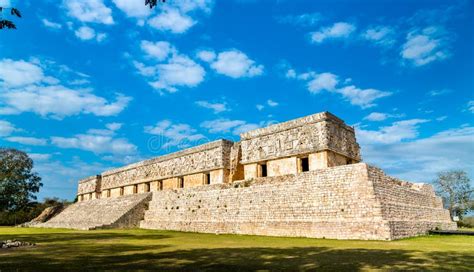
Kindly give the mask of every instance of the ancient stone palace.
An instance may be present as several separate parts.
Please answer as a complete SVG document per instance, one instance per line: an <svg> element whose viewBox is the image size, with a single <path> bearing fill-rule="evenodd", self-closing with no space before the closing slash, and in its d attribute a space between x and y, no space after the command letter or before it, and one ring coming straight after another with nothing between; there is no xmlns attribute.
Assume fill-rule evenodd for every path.
<svg viewBox="0 0 474 272"><path fill-rule="evenodd" d="M38 226L47 227L62 227L84 229L131 227L198 232L347 239L363 239L390 240L423 234L432 229L455 229L456 225L452 222L448 211L443 208L441 199L435 195L432 186L420 183L411 183L387 176L379 169L361 162L360 148L356 141L354 129L335 116L327 112L323 112L243 133L239 142L220 140L114 169L79 181L77 202L49 221Z"/></svg>

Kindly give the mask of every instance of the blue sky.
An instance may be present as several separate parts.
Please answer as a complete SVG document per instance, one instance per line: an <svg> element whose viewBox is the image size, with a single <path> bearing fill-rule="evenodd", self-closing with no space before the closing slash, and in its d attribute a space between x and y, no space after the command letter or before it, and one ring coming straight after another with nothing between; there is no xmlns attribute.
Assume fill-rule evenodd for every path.
<svg viewBox="0 0 474 272"><path fill-rule="evenodd" d="M221 138L237 140L240 132L323 111L330 111L355 127L364 161L381 167L389 174L412 181L430 182L438 171L459 168L467 171L473 178L474 144L474 5L468 1L351 1L250 1L170 0L151 11L139 0L110 0L26 1L0 0L0 6L17 6L24 17L16 21L18 30L0 32L0 145L25 150L34 160L36 170L44 178L40 198L54 196L70 199L74 197L78 179L118 166Z"/></svg>

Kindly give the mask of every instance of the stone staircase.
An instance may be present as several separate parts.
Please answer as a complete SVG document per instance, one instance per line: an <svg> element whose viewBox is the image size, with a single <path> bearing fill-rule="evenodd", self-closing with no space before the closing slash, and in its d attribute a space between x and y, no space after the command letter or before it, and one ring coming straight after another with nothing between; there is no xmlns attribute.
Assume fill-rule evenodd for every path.
<svg viewBox="0 0 474 272"><path fill-rule="evenodd" d="M86 230L113 228L127 228L138 227L140 220L142 220L145 212L148 208L148 203L151 199L152 193L144 193L142 194L129 195L113 198L95 199L76 203L69 206L59 214L48 221L44 223L34 225L34 227L59 228L66 228Z"/></svg>

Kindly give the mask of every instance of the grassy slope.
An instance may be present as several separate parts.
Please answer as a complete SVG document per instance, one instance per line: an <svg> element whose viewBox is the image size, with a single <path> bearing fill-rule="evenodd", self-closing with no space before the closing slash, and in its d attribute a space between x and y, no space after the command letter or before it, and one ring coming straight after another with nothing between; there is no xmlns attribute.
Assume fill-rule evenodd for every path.
<svg viewBox="0 0 474 272"><path fill-rule="evenodd" d="M19 270L44 271L128 270L134 269L153 270L217 270L340 270L352 271L359 270L457 270L474 270L474 236L428 236L388 242L378 241L351 241L253 236L221 235L142 230L121 230L81 231L46 229L10 228L0 227L0 240L17 239L38 243L36 247L15 249L0 249L0 271Z"/></svg>

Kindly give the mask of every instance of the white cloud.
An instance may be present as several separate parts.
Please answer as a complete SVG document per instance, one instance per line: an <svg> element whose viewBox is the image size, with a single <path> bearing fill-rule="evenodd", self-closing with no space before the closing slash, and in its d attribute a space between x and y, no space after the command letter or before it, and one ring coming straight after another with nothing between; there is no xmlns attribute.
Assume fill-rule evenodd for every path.
<svg viewBox="0 0 474 272"><path fill-rule="evenodd" d="M212 109L216 114L221 112L228 111L229 111L228 107L226 102L218 103L213 103L206 101L196 101L195 103L199 106L205 108Z"/></svg>
<svg viewBox="0 0 474 272"><path fill-rule="evenodd" d="M53 22L45 18L43 18L42 21L43 25L49 28L54 29L61 29L62 27L62 25L58 23Z"/></svg>
<svg viewBox="0 0 474 272"><path fill-rule="evenodd" d="M376 105L374 101L380 98L386 97L391 95L391 92L382 91L375 89L362 89L358 88L353 85L347 86L335 91L342 94L345 99L349 101L352 105L356 105L362 108L368 108L373 107Z"/></svg>
<svg viewBox="0 0 474 272"><path fill-rule="evenodd" d="M356 134L359 143L364 144L387 144L400 142L407 139L415 139L418 135L418 129L420 124L430 121L423 119L410 119L408 120L398 121L393 123L389 126L385 126L381 127L377 130L366 130L360 127L356 127Z"/></svg>
<svg viewBox="0 0 474 272"><path fill-rule="evenodd" d="M468 111L471 111L469 112L474 113L474 100L470 100L472 101L469 101L467 107L468 105Z"/></svg>
<svg viewBox="0 0 474 272"><path fill-rule="evenodd" d="M395 38L395 31L393 28L386 26L375 26L367 29L362 35L363 38L374 43L374 44L387 47L390 47L394 45L396 41Z"/></svg>
<svg viewBox="0 0 474 272"><path fill-rule="evenodd" d="M305 81L309 92L313 94L317 94L323 91L326 91L339 94L353 105L363 108L369 108L375 106L375 100L389 96L393 93L374 89L361 89L353 85L339 87L341 83L338 76L329 72L319 73L312 71L300 74L297 74L294 69L288 69L286 73L287 78ZM352 81L347 79L342 82L343 85Z"/></svg>
<svg viewBox="0 0 474 272"><path fill-rule="evenodd" d="M362 145L362 154L366 162L377 165L385 170L390 174L405 179L413 181L418 181L429 182L434 179L436 172L454 169L462 169L468 171L472 177L474 173L472 162L474 159L474 127L461 127L442 131L430 137L416 139L403 142L398 141L393 141L389 143L372 143L366 140ZM357 135L359 139L362 136Z"/></svg>
<svg viewBox="0 0 474 272"><path fill-rule="evenodd" d="M51 158L51 154L34 153L28 153L28 155L34 162L39 161L46 161L50 159Z"/></svg>
<svg viewBox="0 0 474 272"><path fill-rule="evenodd" d="M27 62L22 60L16 61L9 59L2 59L0 62L0 86L7 86L16 87L30 84L39 82L44 80L45 78L43 71L39 66L31 62Z"/></svg>
<svg viewBox="0 0 474 272"><path fill-rule="evenodd" d="M215 70L217 73L225 75L233 78L250 77L258 76L263 74L264 66L256 64L254 60L252 60L245 54L239 50L233 49L234 50L225 51L218 54L216 59L210 63L211 68Z"/></svg>
<svg viewBox="0 0 474 272"><path fill-rule="evenodd" d="M60 85L46 86L37 86L31 85L26 87L18 89L13 89L6 93L0 93L0 114L10 115L11 114L19 114L25 112L32 112L40 115L44 117L63 118L67 116L75 115L80 113L93 114L99 116L113 116L118 114L128 105L132 98L117 93L115 102L108 102L105 98L99 97L91 93L87 90L75 90Z"/></svg>
<svg viewBox="0 0 474 272"><path fill-rule="evenodd" d="M154 28L163 31L168 31L172 33L179 34L186 32L191 27L197 23L189 16L180 12L178 9L169 8L164 10L159 14L148 21L148 24Z"/></svg>
<svg viewBox="0 0 474 272"><path fill-rule="evenodd" d="M160 148L164 148L176 146L181 147L186 147L190 145L190 142L193 142L201 140L205 138L205 136L199 133L193 128L187 124L174 124L168 120L163 120L158 122L153 126L147 126L143 129L146 133L163 137L164 142L160 143Z"/></svg>
<svg viewBox="0 0 474 272"><path fill-rule="evenodd" d="M0 6L3 7L11 7L11 1L9 0L0 0Z"/></svg>
<svg viewBox="0 0 474 272"><path fill-rule="evenodd" d="M25 145L41 146L45 146L47 143L47 139L41 138L29 137L13 136L15 137L10 137L4 138L8 141L18 143Z"/></svg>
<svg viewBox="0 0 474 272"><path fill-rule="evenodd" d="M116 130L121 127L114 124L108 126L112 126L112 131L109 127L109 133L105 133L106 129L96 130L98 129L92 129L83 134L78 134L72 137L51 137L51 143L60 148L70 148L79 149L92 152L96 154L107 154L122 155L135 154L137 150L137 147L124 138L115 138Z"/></svg>
<svg viewBox="0 0 474 272"><path fill-rule="evenodd" d="M209 133L227 133L232 132L232 134L237 135L246 132L250 130L256 129L272 123L273 122L261 122L258 124L252 123L248 123L242 120L233 120L221 118L216 120L205 121L200 124L201 127L207 129Z"/></svg>
<svg viewBox="0 0 474 272"><path fill-rule="evenodd" d="M17 130L13 124L7 121L1 120L0 121L0 137L4 136L8 136L9 135L13 132Z"/></svg>
<svg viewBox="0 0 474 272"><path fill-rule="evenodd" d="M152 13L149 7L144 5L144 1L130 0L113 0L113 1L117 8L123 11L128 17L143 18L148 16Z"/></svg>
<svg viewBox="0 0 474 272"><path fill-rule="evenodd" d="M162 53L158 47L167 47L168 45L160 44L161 45L144 43L142 49L148 54L155 57L157 60L162 59L162 63L151 65L147 65L143 63L135 61L134 64L140 74L148 78L151 86L160 91L166 91L172 93L176 92L178 87L194 87L200 84L204 80L206 72L203 67L195 62L187 56L179 53L173 46L169 45L169 54L160 54Z"/></svg>
<svg viewBox="0 0 474 272"><path fill-rule="evenodd" d="M447 47L447 39L445 31L439 27L435 27L427 27L423 29L416 29L407 34L405 45L403 43L401 54L402 58L416 66L422 66L435 61L439 61L449 57L450 53Z"/></svg>
<svg viewBox="0 0 474 272"><path fill-rule="evenodd" d="M326 40L331 39L341 39L348 38L356 29L355 25L349 23L343 22L338 22L330 26L321 28L318 32L314 32L310 33L312 42L315 43L321 43Z"/></svg>
<svg viewBox="0 0 474 272"><path fill-rule="evenodd" d="M338 83L338 79L337 76L331 73L323 73L319 74L315 74L311 80L307 83L308 89L311 93L317 93L323 90L332 91L333 91Z"/></svg>
<svg viewBox="0 0 474 272"><path fill-rule="evenodd" d="M320 22L323 16L319 13L315 12L316 13L308 13L297 15L289 15L277 18L278 22L282 23L286 23L295 25L304 26L311 26L315 25Z"/></svg>
<svg viewBox="0 0 474 272"><path fill-rule="evenodd" d="M159 61L163 61L168 58L169 54L176 50L171 46L172 45L168 42L162 41L154 42L143 40L140 45L143 52L144 52L150 57L154 58Z"/></svg>
<svg viewBox="0 0 474 272"><path fill-rule="evenodd" d="M64 0L63 3L66 8L68 12L68 15L82 22L95 23L110 25L115 23L114 22L111 9L106 6L102 0Z"/></svg>
<svg viewBox="0 0 474 272"><path fill-rule="evenodd" d="M156 9L160 12L155 16L147 21L149 25L158 30L165 32L170 32L176 34L184 33L197 23L196 19L192 17L198 12L210 13L214 4L214 0L184 0L180 1L172 1L168 2L164 5L159 5Z"/></svg>
<svg viewBox="0 0 474 272"><path fill-rule="evenodd" d="M210 50L202 50L197 53L197 57L203 61L208 62L213 62L216 57L216 55L214 51Z"/></svg>
<svg viewBox="0 0 474 272"><path fill-rule="evenodd" d="M454 90L448 89L441 89L439 90L433 90L429 92L429 95L432 96L439 96L451 93Z"/></svg>
<svg viewBox="0 0 474 272"><path fill-rule="evenodd" d="M108 37L106 33L98 33L93 29L89 27L85 26L83 26L78 29L75 32L76 37L77 37L82 40L90 40L94 39L98 42L101 42Z"/></svg>
<svg viewBox="0 0 474 272"><path fill-rule="evenodd" d="M0 114L19 114L25 112L32 112L45 117L61 118L82 113L93 114L99 116L112 116L121 112L128 104L132 98L120 94L116 94L116 100L111 102L102 97L97 96L92 93L90 88L86 88L74 89L61 85L59 80L50 76L46 76L42 66L49 68L50 63L44 64L36 60L30 62L26 62L22 60L17 61L6 59L0 60L0 86L4 86L7 91L0 93ZM68 68L60 65L58 74L64 74Z"/></svg>
<svg viewBox="0 0 474 272"><path fill-rule="evenodd" d="M271 107L275 107L279 105L279 103L274 101L270 99L268 100L267 101L267 105Z"/></svg>
<svg viewBox="0 0 474 272"><path fill-rule="evenodd" d="M263 110L265 107L265 106L261 104L257 104L256 107L259 111Z"/></svg>
<svg viewBox="0 0 474 272"><path fill-rule="evenodd" d="M365 117L364 116L364 120L375 121L383 121L389 118L397 118L405 116L402 114L393 114L387 113L373 112L371 113Z"/></svg>

